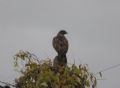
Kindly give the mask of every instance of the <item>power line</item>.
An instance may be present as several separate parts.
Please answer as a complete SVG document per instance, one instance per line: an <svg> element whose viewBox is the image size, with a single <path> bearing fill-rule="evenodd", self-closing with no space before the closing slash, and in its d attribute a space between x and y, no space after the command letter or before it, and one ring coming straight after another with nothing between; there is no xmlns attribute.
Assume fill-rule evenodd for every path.
<svg viewBox="0 0 120 88"><path fill-rule="evenodd" d="M116 64L118 65L114 65L110 67L104 69L96 73L95 75L98 74L102 73L109 70L116 68L120 66L120 64Z"/></svg>
<svg viewBox="0 0 120 88"><path fill-rule="evenodd" d="M14 85L6 82L0 81L0 83L7 85L14 87L17 87Z"/></svg>

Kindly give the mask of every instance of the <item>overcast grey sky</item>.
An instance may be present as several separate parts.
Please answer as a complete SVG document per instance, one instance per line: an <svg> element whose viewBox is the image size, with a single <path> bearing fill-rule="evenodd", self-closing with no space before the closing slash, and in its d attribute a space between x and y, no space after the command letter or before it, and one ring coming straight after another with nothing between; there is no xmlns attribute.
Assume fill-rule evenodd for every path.
<svg viewBox="0 0 120 88"><path fill-rule="evenodd" d="M52 47L52 39L57 33L61 29L65 29L69 33L67 36L70 44L69 51L67 55L68 59L68 62L73 63L75 58L76 64L85 63L89 65L91 71L95 73L105 68L109 67L113 65L120 64L120 0L0 0L0 81L12 82L18 74L14 71L13 62L13 55L19 50L27 50L31 52L36 54L39 58L43 59L47 57L53 58L57 54ZM104 72L102 77L107 80L98 80L98 84L97 88L120 88L120 67Z"/></svg>

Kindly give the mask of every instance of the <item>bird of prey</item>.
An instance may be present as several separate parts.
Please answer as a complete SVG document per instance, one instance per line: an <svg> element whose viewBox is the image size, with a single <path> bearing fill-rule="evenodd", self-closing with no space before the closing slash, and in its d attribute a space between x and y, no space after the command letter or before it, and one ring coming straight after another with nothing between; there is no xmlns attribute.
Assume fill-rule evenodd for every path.
<svg viewBox="0 0 120 88"><path fill-rule="evenodd" d="M59 31L58 33L53 39L52 44L53 42L53 47L56 51L58 54L58 56L65 57L66 57L66 54L68 50L68 45L69 47L68 42L68 41L64 35L68 33L64 30Z"/></svg>

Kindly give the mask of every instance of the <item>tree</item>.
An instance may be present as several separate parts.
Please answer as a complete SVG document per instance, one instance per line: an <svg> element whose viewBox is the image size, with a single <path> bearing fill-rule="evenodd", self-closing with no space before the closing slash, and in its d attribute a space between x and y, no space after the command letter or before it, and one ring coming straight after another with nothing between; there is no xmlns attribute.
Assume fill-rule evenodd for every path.
<svg viewBox="0 0 120 88"><path fill-rule="evenodd" d="M58 64L57 68L53 67L51 59L49 59L49 58L42 61L41 61L33 54L27 51L21 51L17 53L14 58L15 62L15 67L19 67L20 65L20 60L24 61L25 64L24 65L22 69L20 69L21 76L19 77L15 80L17 88L88 88L92 86L92 88L95 88L97 83L96 78L90 71L89 73L88 65L85 64L85 65L80 64L78 67L74 64L71 64L73 65L69 67L67 66L59 66Z"/></svg>

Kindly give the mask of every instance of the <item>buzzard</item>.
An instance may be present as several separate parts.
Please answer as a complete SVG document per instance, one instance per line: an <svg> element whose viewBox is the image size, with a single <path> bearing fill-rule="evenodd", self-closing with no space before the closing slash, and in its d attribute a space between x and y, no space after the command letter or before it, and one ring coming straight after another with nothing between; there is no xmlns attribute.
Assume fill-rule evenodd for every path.
<svg viewBox="0 0 120 88"><path fill-rule="evenodd" d="M53 43L53 47L56 51L58 54L58 56L66 56L66 54L68 50L68 41L64 35L68 33L64 30L62 30L58 32L57 36L54 37L52 43Z"/></svg>
<svg viewBox="0 0 120 88"><path fill-rule="evenodd" d="M68 33L64 30L62 30L58 32L58 33L53 39L52 44L53 42L53 47L56 51L56 52L59 54L55 57L53 66L57 67L55 66L60 65L62 65L60 66L67 65L67 59L66 54L68 50L68 45L69 47L68 42L68 41L64 35Z"/></svg>

